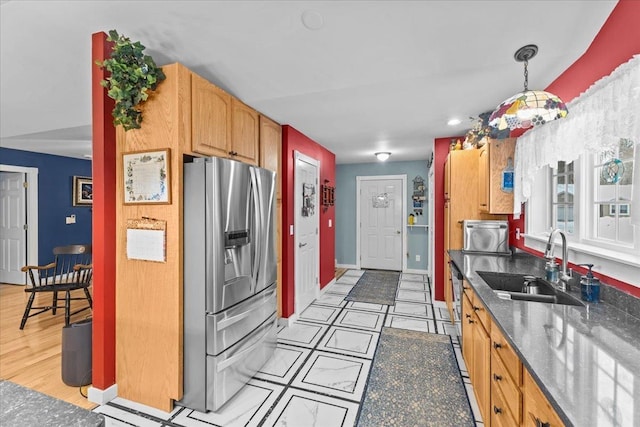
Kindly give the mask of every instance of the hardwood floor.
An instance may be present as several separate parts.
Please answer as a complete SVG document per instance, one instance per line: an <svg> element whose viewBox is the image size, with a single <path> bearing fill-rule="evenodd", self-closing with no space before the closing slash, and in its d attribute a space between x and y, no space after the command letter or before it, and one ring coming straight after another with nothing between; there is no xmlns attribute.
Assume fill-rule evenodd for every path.
<svg viewBox="0 0 640 427"><path fill-rule="evenodd" d="M59 308L56 315L46 312L28 319L24 330L18 329L23 314L28 296L23 290L23 286L0 284L0 378L10 381L87 409L91 409L97 406L81 395L78 387L70 387L64 384L61 375L61 352L62 330L64 323L64 310ZM91 316L88 310L77 314L71 318L71 323ZM86 302L76 301L71 303L79 307ZM82 387L82 392L86 395L88 387Z"/></svg>
<svg viewBox="0 0 640 427"><path fill-rule="evenodd" d="M336 268L335 271L335 276L336 280L337 280L349 270L345 268Z"/></svg>

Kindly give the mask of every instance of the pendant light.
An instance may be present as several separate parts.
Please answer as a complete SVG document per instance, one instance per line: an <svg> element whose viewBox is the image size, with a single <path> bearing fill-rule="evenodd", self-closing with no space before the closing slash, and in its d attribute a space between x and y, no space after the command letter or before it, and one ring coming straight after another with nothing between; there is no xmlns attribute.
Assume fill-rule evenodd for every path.
<svg viewBox="0 0 640 427"><path fill-rule="evenodd" d="M567 116L568 111L563 101L557 96L548 92L528 89L528 61L538 53L538 47L532 44L524 46L517 50L514 57L517 62L524 62L524 90L514 95L501 103L489 117L489 126L497 131L512 130L519 128L526 129Z"/></svg>

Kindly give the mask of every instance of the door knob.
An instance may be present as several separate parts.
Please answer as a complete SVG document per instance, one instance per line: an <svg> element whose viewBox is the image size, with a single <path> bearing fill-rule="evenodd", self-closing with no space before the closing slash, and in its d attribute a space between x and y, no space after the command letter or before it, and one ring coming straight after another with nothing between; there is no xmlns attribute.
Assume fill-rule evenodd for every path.
<svg viewBox="0 0 640 427"><path fill-rule="evenodd" d="M307 245L307 243L299 243L299 248L301 248Z"/></svg>
<svg viewBox="0 0 640 427"><path fill-rule="evenodd" d="M396 232L397 234L401 234L401 231L397 230Z"/></svg>

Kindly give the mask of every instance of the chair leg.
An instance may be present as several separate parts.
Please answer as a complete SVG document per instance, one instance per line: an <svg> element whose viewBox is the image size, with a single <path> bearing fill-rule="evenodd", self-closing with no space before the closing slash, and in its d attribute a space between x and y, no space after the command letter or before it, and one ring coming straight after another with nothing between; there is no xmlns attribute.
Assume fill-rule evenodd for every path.
<svg viewBox="0 0 640 427"><path fill-rule="evenodd" d="M70 291L66 291L65 300L65 326L69 326L70 320Z"/></svg>
<svg viewBox="0 0 640 427"><path fill-rule="evenodd" d="M58 300L58 293L59 292L55 291L53 293L53 299L52 314L55 315L57 310Z"/></svg>
<svg viewBox="0 0 640 427"><path fill-rule="evenodd" d="M31 293L26 307L23 316L20 326L21 331L24 327L28 318L28 316L35 298L35 293Z"/></svg>
<svg viewBox="0 0 640 427"><path fill-rule="evenodd" d="M87 288L83 288L87 301L88 299L89 305L92 309L92 299L90 293Z"/></svg>

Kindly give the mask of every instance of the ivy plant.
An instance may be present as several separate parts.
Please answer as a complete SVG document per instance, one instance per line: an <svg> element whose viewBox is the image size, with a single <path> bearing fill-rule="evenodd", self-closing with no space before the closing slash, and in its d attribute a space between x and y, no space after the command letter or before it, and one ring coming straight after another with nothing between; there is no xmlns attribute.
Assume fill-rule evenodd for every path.
<svg viewBox="0 0 640 427"><path fill-rule="evenodd" d="M155 90L160 82L165 79L165 75L160 67L156 65L152 57L143 53L145 47L139 42L133 42L127 37L118 34L115 30L110 30L107 40L114 43L110 58L96 64L110 73L109 77L101 82L102 86L108 89L108 96L116 101L112 114L114 119L114 125L122 125L125 130L138 129L142 121L142 115L139 104L147 100L150 91Z"/></svg>

